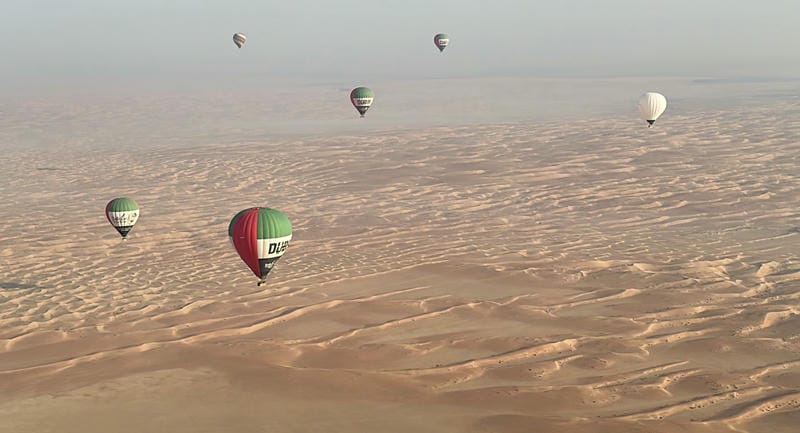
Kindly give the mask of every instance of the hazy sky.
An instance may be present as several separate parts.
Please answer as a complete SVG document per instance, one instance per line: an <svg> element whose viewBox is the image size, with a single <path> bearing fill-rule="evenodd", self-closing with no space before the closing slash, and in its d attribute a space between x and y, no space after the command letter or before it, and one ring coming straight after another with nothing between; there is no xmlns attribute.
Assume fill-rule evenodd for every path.
<svg viewBox="0 0 800 433"><path fill-rule="evenodd" d="M800 77L800 0L673 0L663 1L619 0L317 0L133 0L4 0L0 12L0 51L2 55L0 90L155 85L201 85L226 77L232 82L369 82L373 80L516 75L617 76L643 75L736 77L741 76ZM451 35L451 46L440 56L431 39L439 31ZM230 38L235 31L248 34L247 47L237 51Z"/></svg>

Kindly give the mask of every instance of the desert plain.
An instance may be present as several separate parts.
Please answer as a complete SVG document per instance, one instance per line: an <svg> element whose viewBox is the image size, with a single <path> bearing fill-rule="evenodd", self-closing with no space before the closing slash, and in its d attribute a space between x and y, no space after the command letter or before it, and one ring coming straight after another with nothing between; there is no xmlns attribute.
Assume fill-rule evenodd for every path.
<svg viewBox="0 0 800 433"><path fill-rule="evenodd" d="M521 106L481 106L459 107L455 90L444 111L426 104L420 116L409 99L394 98L407 115L391 119L391 103L379 101L363 121L333 91L329 105L307 102L305 122L270 125L264 102L224 99L34 100L6 106L2 119L0 167L0 432L432 432L796 433L800 424L800 110L796 82L769 92L760 87L729 100L712 97L702 81L675 87L669 110L652 130L636 117L634 90L622 108L578 112L587 101L577 96L562 110L541 109L527 118ZM294 223L294 240L262 288L227 242L227 223L236 211L253 205L280 208ZM102 215L106 201L122 195L136 199L143 215L127 240L123 242ZM539 97L561 100L561 85L540 87ZM505 109L518 115L509 119L481 114ZM298 106L286 102L274 109L275 118Z"/></svg>

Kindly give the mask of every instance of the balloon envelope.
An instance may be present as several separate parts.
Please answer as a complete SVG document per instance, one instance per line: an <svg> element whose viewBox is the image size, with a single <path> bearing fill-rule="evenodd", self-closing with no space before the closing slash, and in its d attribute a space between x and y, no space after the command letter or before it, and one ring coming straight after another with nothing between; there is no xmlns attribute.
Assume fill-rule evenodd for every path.
<svg viewBox="0 0 800 433"><path fill-rule="evenodd" d="M228 230L229 238L240 257L260 280L259 285L263 284L274 265L285 252L292 237L292 226L287 216L276 209L255 207L240 211L231 220Z"/></svg>
<svg viewBox="0 0 800 433"><path fill-rule="evenodd" d="M105 210L105 214L108 220L111 224L120 234L124 239L138 220L140 214L138 206L134 200L124 197L114 199L107 203Z"/></svg>
<svg viewBox="0 0 800 433"><path fill-rule="evenodd" d="M642 117L652 126L655 121L663 114L667 106L667 100L662 94L653 92L647 92L640 96L639 101L639 109Z"/></svg>
<svg viewBox="0 0 800 433"><path fill-rule="evenodd" d="M434 36L434 43L441 53L447 47L449 43L449 37L447 34L441 33Z"/></svg>
<svg viewBox="0 0 800 433"><path fill-rule="evenodd" d="M246 37L244 34L240 33L235 33L233 36L233 40L237 47L240 48L244 45L246 41Z"/></svg>
<svg viewBox="0 0 800 433"><path fill-rule="evenodd" d="M372 104L374 99L374 92L370 89L366 87L357 87L351 91L350 96L351 102L356 109L360 113L361 117L363 117Z"/></svg>

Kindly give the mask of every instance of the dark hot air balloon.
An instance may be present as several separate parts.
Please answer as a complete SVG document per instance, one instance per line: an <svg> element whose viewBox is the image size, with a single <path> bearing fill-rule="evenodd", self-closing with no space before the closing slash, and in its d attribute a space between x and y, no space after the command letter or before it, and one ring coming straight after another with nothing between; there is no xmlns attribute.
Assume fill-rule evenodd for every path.
<svg viewBox="0 0 800 433"><path fill-rule="evenodd" d="M442 53L444 50L448 45L450 40L448 35L441 33L434 36L434 42L436 46Z"/></svg>
<svg viewBox="0 0 800 433"><path fill-rule="evenodd" d="M235 33L233 36L233 40L237 47L240 48L245 44L246 40L247 39L245 35L241 33Z"/></svg>

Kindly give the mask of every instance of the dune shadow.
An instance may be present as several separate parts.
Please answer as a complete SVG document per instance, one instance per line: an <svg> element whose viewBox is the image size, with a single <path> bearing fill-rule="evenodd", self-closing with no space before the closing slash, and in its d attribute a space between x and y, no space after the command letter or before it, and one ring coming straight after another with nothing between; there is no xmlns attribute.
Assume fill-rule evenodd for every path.
<svg viewBox="0 0 800 433"><path fill-rule="evenodd" d="M36 170L41 171L62 171L66 170L65 168L51 167L37 167Z"/></svg>
<svg viewBox="0 0 800 433"><path fill-rule="evenodd" d="M16 282L0 282L0 289L7 290L21 290L38 288L38 286L31 284L22 283Z"/></svg>

